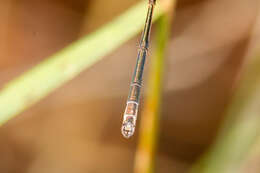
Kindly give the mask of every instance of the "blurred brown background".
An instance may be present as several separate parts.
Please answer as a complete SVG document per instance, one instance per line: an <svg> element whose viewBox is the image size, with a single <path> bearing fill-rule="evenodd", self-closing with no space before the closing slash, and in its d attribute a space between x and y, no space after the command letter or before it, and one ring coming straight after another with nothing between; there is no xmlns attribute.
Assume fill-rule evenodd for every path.
<svg viewBox="0 0 260 173"><path fill-rule="evenodd" d="M161 127L157 165L158 172L187 172L189 167L209 146L213 141L231 96L233 87L245 59L253 55L258 48L260 29L260 17L258 17L259 0L179 0L168 51L166 66ZM119 49L43 100L39 103L9 122L0 129L0 173L44 173L71 172L75 173L126 172L132 172L135 148L138 134L132 139L124 140L120 133L121 117L123 113L132 71L135 63L136 58L138 35ZM137 0L24 0L0 0L0 86L32 67L43 59L65 47L82 36L95 30L137 2ZM149 57L145 74L149 68ZM134 25L136 21L132 21L129 25Z"/></svg>

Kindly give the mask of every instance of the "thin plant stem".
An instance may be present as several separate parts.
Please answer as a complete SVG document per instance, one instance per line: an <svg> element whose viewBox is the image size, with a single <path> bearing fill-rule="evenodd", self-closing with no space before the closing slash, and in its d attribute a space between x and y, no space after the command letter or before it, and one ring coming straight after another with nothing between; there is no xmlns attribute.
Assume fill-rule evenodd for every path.
<svg viewBox="0 0 260 173"><path fill-rule="evenodd" d="M156 48L155 53L151 61L151 69L149 74L148 89L147 95L144 102L144 108L142 112L140 132L139 139L138 147L136 152L134 172L137 173L150 173L154 172L156 148L157 148L157 144L159 129L160 109L161 101L162 85L165 55L167 44L169 37L170 25L173 11L160 17L158 21L156 36ZM176 0L171 3L171 9L174 9Z"/></svg>

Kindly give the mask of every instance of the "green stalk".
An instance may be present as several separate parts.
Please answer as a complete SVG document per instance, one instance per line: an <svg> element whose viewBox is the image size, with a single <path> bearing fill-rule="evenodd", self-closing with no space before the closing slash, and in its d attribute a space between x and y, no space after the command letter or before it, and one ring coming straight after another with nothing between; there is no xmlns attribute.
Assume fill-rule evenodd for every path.
<svg viewBox="0 0 260 173"><path fill-rule="evenodd" d="M238 84L239 87L236 91L232 102L227 112L227 118L222 127L219 135L214 146L212 148L198 164L194 166L191 172L196 173L236 173L240 168L243 162L244 162L253 146L255 142L256 143L260 133L260 111L259 107L260 101L260 55L248 62L242 74L240 82Z"/></svg>
<svg viewBox="0 0 260 173"><path fill-rule="evenodd" d="M170 22L171 14L165 14L159 18L157 27L156 38L157 38L156 43L157 43L155 53L151 60L151 69L149 74L148 89L147 95L144 102L145 103L143 111L141 118L141 126L140 131L139 142L136 154L134 173L151 173L155 171L154 168L155 157L157 145L159 128L159 119L160 112L162 84L164 64L165 55L167 44L169 37L170 26ZM171 7L172 9L176 1L172 1Z"/></svg>
<svg viewBox="0 0 260 173"><path fill-rule="evenodd" d="M97 31L76 42L45 60L27 72L21 75L21 76L6 84L0 92L0 125L2 125L6 122L45 97L59 87L63 85L83 71L102 59L106 55L110 53L142 30L146 13L147 2L146 0L139 3L111 22ZM158 4L158 7L154 15L155 20L167 10L167 6ZM161 3L168 3L172 0L165 0Z"/></svg>

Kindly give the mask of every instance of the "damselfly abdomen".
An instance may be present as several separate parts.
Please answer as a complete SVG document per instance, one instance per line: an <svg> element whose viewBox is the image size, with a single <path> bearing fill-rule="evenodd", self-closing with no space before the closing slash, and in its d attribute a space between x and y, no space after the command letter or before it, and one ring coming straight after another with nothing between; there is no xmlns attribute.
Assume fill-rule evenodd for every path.
<svg viewBox="0 0 260 173"><path fill-rule="evenodd" d="M149 44L149 40L151 29L153 12L156 0L149 0L149 4L148 9L146 20L144 28L140 42L139 47L137 61L134 72L133 77L131 82L129 94L126 107L124 114L122 128L122 133L124 137L129 138L134 134L136 124L138 109L139 102L140 98L140 94L142 85L142 81L143 71L148 50Z"/></svg>

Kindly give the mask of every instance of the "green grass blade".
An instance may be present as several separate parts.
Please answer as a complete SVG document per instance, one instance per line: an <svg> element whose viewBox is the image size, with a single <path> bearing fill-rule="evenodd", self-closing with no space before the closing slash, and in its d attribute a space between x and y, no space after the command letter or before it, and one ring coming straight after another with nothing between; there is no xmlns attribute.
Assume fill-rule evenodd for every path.
<svg viewBox="0 0 260 173"><path fill-rule="evenodd" d="M147 1L142 1L108 24L97 31L76 42L59 52L45 60L24 74L12 81L6 84L0 92L0 126L13 117L20 113L34 104L62 85L76 76L81 72L102 59L106 55L110 53L141 31L142 27L143 27L146 14ZM166 9L158 3L158 7L154 15L155 21ZM170 0L166 0L163 2L172 1Z"/></svg>

